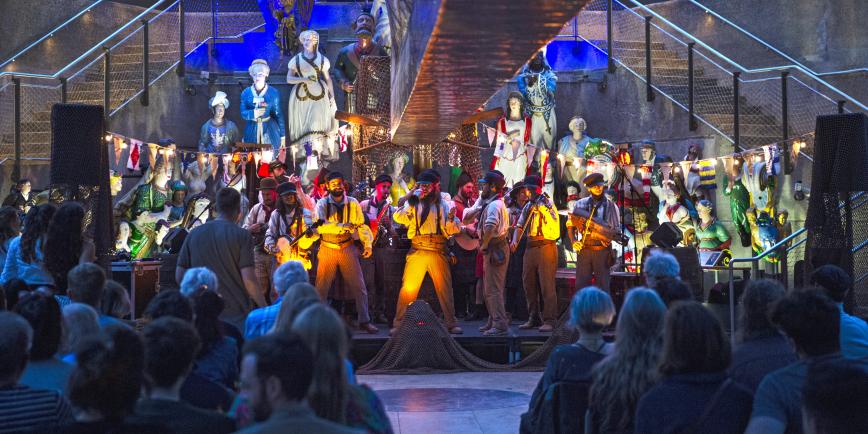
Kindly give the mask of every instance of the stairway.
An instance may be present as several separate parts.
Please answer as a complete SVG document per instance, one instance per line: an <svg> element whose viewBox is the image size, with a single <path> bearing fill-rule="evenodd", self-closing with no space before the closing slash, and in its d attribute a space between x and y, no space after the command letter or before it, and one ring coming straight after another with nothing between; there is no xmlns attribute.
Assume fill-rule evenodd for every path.
<svg viewBox="0 0 868 434"><path fill-rule="evenodd" d="M694 66L694 113L730 138L734 137L733 114L733 87L732 78L720 78L712 76L697 62ZM661 93L665 94L686 108L688 99L688 61L681 52L669 49L662 42L652 42L651 47L652 69L652 85ZM752 148L780 141L782 128L776 112L771 114L767 108L753 104L742 88L740 98L740 141L742 148ZM613 40L613 47L617 61L644 79L646 72L645 41ZM606 47L606 41L592 40L591 43L599 47Z"/></svg>

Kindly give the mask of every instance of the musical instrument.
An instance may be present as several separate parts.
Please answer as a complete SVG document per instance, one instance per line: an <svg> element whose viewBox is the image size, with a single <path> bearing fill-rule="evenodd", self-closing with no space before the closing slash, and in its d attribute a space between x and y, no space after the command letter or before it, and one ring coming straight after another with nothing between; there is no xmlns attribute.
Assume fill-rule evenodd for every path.
<svg viewBox="0 0 868 434"><path fill-rule="evenodd" d="M573 248L577 256L583 249L585 240L590 233L592 226L593 221L592 217L595 213L599 204L599 203L593 205L589 215L585 220L583 229L579 240L573 242ZM572 217L579 218L578 216L574 216ZM574 227L580 227L579 225Z"/></svg>
<svg viewBox="0 0 868 434"><path fill-rule="evenodd" d="M296 260L302 263L305 269L308 270L312 268L312 264L309 258L309 252L300 250L296 247L301 239L305 236L305 232L294 238L286 236L281 236L277 241L275 247L277 251L275 254L278 265L288 262L290 260ZM307 228L311 231L325 223L325 220L319 220Z"/></svg>
<svg viewBox="0 0 868 434"><path fill-rule="evenodd" d="M477 237L473 237L467 233L463 230L457 234L452 237L458 245L463 249L469 251L478 249L480 245L480 239Z"/></svg>

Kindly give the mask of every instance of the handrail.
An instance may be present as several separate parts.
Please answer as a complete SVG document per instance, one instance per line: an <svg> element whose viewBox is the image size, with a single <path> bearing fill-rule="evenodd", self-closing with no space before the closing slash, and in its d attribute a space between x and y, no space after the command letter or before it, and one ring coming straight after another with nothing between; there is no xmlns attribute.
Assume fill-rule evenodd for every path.
<svg viewBox="0 0 868 434"><path fill-rule="evenodd" d="M56 32L92 9L93 8L105 0L98 0L84 8L76 14L42 36L0 64L0 68L14 61L18 57L39 43L50 37Z"/></svg>
<svg viewBox="0 0 868 434"><path fill-rule="evenodd" d="M807 75L832 91L845 98L856 106L865 111L868 111L868 107L849 95L802 67L797 65L790 65L779 67L758 68L754 69L745 67L716 50L712 47L680 27L676 25L645 5L636 0L624 0L653 16L682 35L710 52L735 68L744 73L759 73L779 71L783 71L793 69L798 70Z"/></svg>
<svg viewBox="0 0 868 434"><path fill-rule="evenodd" d="M715 17L771 50L793 63L787 66L798 66L809 72L813 75L818 76L846 74L856 72L868 72L868 68L855 68L846 70L825 72L817 72L796 60L782 51L776 48L762 39L731 21L710 8L696 0L689 0L690 2L703 9L707 13Z"/></svg>
<svg viewBox="0 0 868 434"><path fill-rule="evenodd" d="M4 76L9 76L29 78L56 79L64 72L96 51L101 49L105 45L112 39L131 26L140 22L143 17L150 13L163 3L162 1L156 1L155 4L145 10L95 45L83 54L58 71L53 74L39 74L15 72L0 72L0 79ZM181 0L177 0L164 8L172 8L176 2Z"/></svg>

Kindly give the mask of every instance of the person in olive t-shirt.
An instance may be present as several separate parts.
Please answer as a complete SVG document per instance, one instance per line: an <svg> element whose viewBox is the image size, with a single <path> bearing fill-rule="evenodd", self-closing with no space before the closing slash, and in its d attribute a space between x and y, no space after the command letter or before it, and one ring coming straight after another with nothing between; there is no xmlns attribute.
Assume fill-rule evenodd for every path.
<svg viewBox="0 0 868 434"><path fill-rule="evenodd" d="M232 188L223 188L218 192L216 202L217 219L206 223L192 230L185 240L178 257L175 278L180 283L187 269L195 267L206 267L218 276L218 291L225 303L225 309L221 315L222 319L242 330L247 313L254 309L266 305L265 299L257 284L253 255L253 241L250 233L237 224L240 214L240 194Z"/></svg>

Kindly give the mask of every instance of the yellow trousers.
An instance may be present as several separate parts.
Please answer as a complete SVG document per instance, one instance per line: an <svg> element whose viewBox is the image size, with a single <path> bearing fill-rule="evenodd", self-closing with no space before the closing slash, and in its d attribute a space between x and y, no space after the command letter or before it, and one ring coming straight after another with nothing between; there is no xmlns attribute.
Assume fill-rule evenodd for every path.
<svg viewBox="0 0 868 434"><path fill-rule="evenodd" d="M416 300L426 273L431 276L447 328L451 328L457 325L454 313L454 305L451 282L452 283L450 266L444 253L435 251L414 249L407 255L403 276L402 286L399 295L394 323L394 327L398 328L404 316L408 305Z"/></svg>

